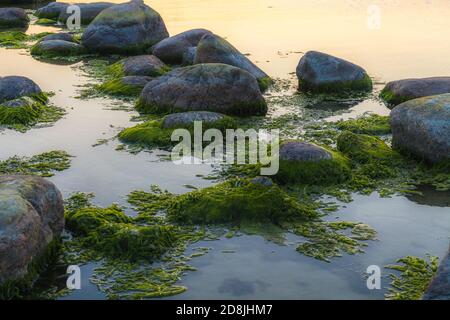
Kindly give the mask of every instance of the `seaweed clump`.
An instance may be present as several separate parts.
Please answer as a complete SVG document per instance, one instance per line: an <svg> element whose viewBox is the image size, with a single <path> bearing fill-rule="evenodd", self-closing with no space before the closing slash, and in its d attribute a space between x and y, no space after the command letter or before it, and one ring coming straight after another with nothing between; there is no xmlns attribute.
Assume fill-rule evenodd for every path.
<svg viewBox="0 0 450 320"><path fill-rule="evenodd" d="M30 157L21 157L15 156L0 162L0 174L17 174L38 175L44 177L49 177L53 176L55 172L63 171L69 168L71 163L71 156L64 151L50 151Z"/></svg>
<svg viewBox="0 0 450 320"><path fill-rule="evenodd" d="M391 286L388 291L389 291L385 296L387 300L420 300L424 294L430 283L437 271L439 266L439 258L432 256L428 256L429 261L417 257L408 256L397 260L396 262L400 264L384 266L389 269L399 271L400 275L390 274L391 282Z"/></svg>
<svg viewBox="0 0 450 320"><path fill-rule="evenodd" d="M5 47L11 49L25 49L29 47L31 42L41 39L52 33L44 32L36 34L27 35L27 34L21 31L2 31L0 34L0 47Z"/></svg>

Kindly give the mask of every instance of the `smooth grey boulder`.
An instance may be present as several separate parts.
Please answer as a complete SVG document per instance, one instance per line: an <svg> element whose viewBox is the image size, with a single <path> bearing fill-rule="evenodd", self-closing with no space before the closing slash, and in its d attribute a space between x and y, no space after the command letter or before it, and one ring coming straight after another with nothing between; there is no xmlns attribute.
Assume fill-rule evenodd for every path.
<svg viewBox="0 0 450 320"><path fill-rule="evenodd" d="M446 257L444 257L436 274L425 293L422 300L450 300L450 250Z"/></svg>
<svg viewBox="0 0 450 320"><path fill-rule="evenodd" d="M75 5L79 7L81 15L80 17L80 21L82 25L86 25L90 23L104 10L116 4L107 2L106 2L96 2L92 3L76 3ZM58 17L58 22L65 24L67 20L74 12L67 13L67 8L63 8L60 13Z"/></svg>
<svg viewBox="0 0 450 320"><path fill-rule="evenodd" d="M40 39L40 42L44 41L55 40L61 40L71 42L75 42L72 34L65 32L59 32L61 33L50 34Z"/></svg>
<svg viewBox="0 0 450 320"><path fill-rule="evenodd" d="M206 34L201 39L197 47L194 62L194 64L205 63L221 63L231 65L247 71L257 79L262 89L266 89L270 83L270 77L252 62L244 55L241 53L226 40L214 34Z"/></svg>
<svg viewBox="0 0 450 320"><path fill-rule="evenodd" d="M12 100L25 96L31 96L42 92L39 86L35 82L28 78L20 76L9 76L0 78L0 103L5 101Z"/></svg>
<svg viewBox="0 0 450 320"><path fill-rule="evenodd" d="M53 57L76 56L85 53L85 48L77 43L61 40L48 40L46 41L41 41L37 43L32 47L31 52L32 55L49 57Z"/></svg>
<svg viewBox="0 0 450 320"><path fill-rule="evenodd" d="M69 5L68 3L58 2L52 2L48 4L47 5L37 9L35 13L35 15L39 18L43 18L48 19L57 20L61 13L61 12L66 10Z"/></svg>
<svg viewBox="0 0 450 320"><path fill-rule="evenodd" d="M348 61L323 53L315 51L309 51L301 58L297 67L296 72L298 78L300 91L327 92L335 93L348 90L367 91L372 89L372 81L366 72L363 68Z"/></svg>
<svg viewBox="0 0 450 320"><path fill-rule="evenodd" d="M156 44L152 49L153 54L159 58L166 63L171 64L186 64L190 62L192 65L194 58L193 60L192 52L196 53L195 52L195 48L198 44L200 40L204 35L208 34L212 34L209 30L203 29L193 29L181 33L171 37L165 39Z"/></svg>
<svg viewBox="0 0 450 320"><path fill-rule="evenodd" d="M160 59L153 55L141 55L127 58L118 62L121 66L120 73L127 76L158 76L164 74L166 69L166 66Z"/></svg>
<svg viewBox="0 0 450 320"><path fill-rule="evenodd" d="M239 115L243 116L254 115L264 115L267 111L267 105L259 89L256 79L248 71L224 64L200 64L176 69L148 83L142 92L136 107L140 112L157 113L195 111L209 111L218 112L230 115Z"/></svg>
<svg viewBox="0 0 450 320"><path fill-rule="evenodd" d="M0 286L7 282L20 280L28 274L30 264L45 255L47 248L62 233L64 226L64 206L61 194L54 184L40 177L15 175L0 176Z"/></svg>
<svg viewBox="0 0 450 320"><path fill-rule="evenodd" d="M192 65L194 64L197 48L198 47L189 47L184 53L182 57L182 60L181 64L184 65Z"/></svg>
<svg viewBox="0 0 450 320"><path fill-rule="evenodd" d="M29 24L30 20L25 10L21 8L0 8L0 28L23 28L28 26Z"/></svg>
<svg viewBox="0 0 450 320"><path fill-rule="evenodd" d="M394 106L406 101L422 97L437 95L441 94L450 93L450 77L430 77L432 78L408 79L398 80L387 83L381 94L381 98L385 100L389 105Z"/></svg>
<svg viewBox="0 0 450 320"><path fill-rule="evenodd" d="M430 96L407 101L395 107L390 114L390 120L393 137L392 142L393 148L397 149L402 152L413 155L432 163L437 163L450 160L450 94L444 94L442 95Z"/></svg>
<svg viewBox="0 0 450 320"><path fill-rule="evenodd" d="M162 126L164 128L176 128L189 126L194 124L195 121L200 121L204 123L212 123L223 119L227 116L216 112L202 111L188 111L190 112L185 112L172 114L168 115L163 119Z"/></svg>
<svg viewBox="0 0 450 320"><path fill-rule="evenodd" d="M157 12L146 5L140 0L135 0L124 4L115 5L102 11L87 28L83 33L81 42L90 52L107 53L140 53L145 51L155 44L164 39L169 35L163 20Z"/></svg>
<svg viewBox="0 0 450 320"><path fill-rule="evenodd" d="M298 141L289 141L284 143L280 146L280 150L279 154L280 160L295 161L314 161L327 160L332 159L331 153L324 149L320 147L310 143Z"/></svg>

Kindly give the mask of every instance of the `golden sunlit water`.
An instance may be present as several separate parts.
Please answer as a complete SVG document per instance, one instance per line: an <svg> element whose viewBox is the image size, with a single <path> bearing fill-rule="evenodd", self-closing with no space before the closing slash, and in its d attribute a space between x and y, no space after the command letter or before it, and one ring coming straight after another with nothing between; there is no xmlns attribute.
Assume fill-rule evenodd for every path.
<svg viewBox="0 0 450 320"><path fill-rule="evenodd" d="M294 72L303 53L309 50L318 50L347 59L364 67L375 80L378 91L384 82L403 78L450 75L450 0L173 0L144 0L161 14L171 35L194 28L206 28L224 37L271 76L295 81ZM296 253L291 244L298 240L288 236L289 245L281 247L256 236L245 236L231 239L197 244L213 248L210 253L191 262L200 271L187 274L180 282L190 288L186 293L170 298L224 299L383 299L389 279L383 276L383 290L367 291L364 275L367 266L374 264L383 266L407 255L423 256L429 254L443 256L448 248L448 228L450 221L447 207L433 206L431 197L422 202L401 196L382 198L374 194L370 196L354 195L354 201L327 218L365 222L376 229L380 240L369 244L365 254L343 257L327 264ZM115 151L119 142L113 139L121 129L136 124L129 119L137 114L133 111L111 110L116 100L104 98L81 100L76 98L80 86L91 80L79 70L80 63L70 64L39 61L32 58L26 50L8 50L0 47L0 76L19 75L30 77L46 91L55 92L50 102L67 109L67 115L50 127L32 129L24 133L8 130L0 131L0 161L15 155L26 156L57 149L64 150L75 156L70 169L56 174L51 179L66 196L76 191L95 192L97 205L107 206L114 202L126 205L125 197L131 190L146 189L153 183L173 192L187 192L186 184L204 188L212 182L198 177L212 172L210 166L177 166L169 161L160 161L158 150L136 154ZM82 267L84 290L72 292L66 299L105 298L88 279L95 265L88 264ZM372 97L349 109L348 118L368 111L387 115L389 111L380 101ZM32 25L27 32L57 31L57 28ZM99 139L111 139L108 143L93 147ZM83 3L95 1L76 0Z"/></svg>

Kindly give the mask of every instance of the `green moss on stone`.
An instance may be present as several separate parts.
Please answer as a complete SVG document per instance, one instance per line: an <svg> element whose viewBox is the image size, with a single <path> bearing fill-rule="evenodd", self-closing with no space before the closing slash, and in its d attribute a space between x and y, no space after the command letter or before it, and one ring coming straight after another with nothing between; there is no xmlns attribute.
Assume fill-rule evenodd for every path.
<svg viewBox="0 0 450 320"><path fill-rule="evenodd" d="M125 84L123 83L122 79L118 78L120 79L113 79L106 82L102 84L97 87L100 92L111 95L118 96L138 96L141 92L142 91L142 87Z"/></svg>
<svg viewBox="0 0 450 320"><path fill-rule="evenodd" d="M268 76L260 79L258 79L258 82L261 92L265 92L270 86L271 85L273 84L273 80L269 77Z"/></svg>
<svg viewBox="0 0 450 320"><path fill-rule="evenodd" d="M15 49L28 48L28 43L34 41L38 40L52 33L45 32L36 34L28 35L23 32L19 31L4 31L0 33L0 46L2 47L11 48Z"/></svg>
<svg viewBox="0 0 450 320"><path fill-rule="evenodd" d="M413 97L407 96L396 95L394 92L386 88L385 88L381 91L380 96L380 98L389 106L394 106L402 103L409 100L413 99Z"/></svg>
<svg viewBox="0 0 450 320"><path fill-rule="evenodd" d="M382 135L391 133L391 128L389 120L389 116L382 116L375 114L373 114L368 116L350 120L340 121L336 123L338 129L345 131L349 131L354 133L374 135Z"/></svg>
<svg viewBox="0 0 450 320"><path fill-rule="evenodd" d="M371 78L367 74L363 79L355 81L333 82L317 85L316 85L299 80L299 89L304 92L323 93L339 93L349 91L368 91L372 90L373 86Z"/></svg>
<svg viewBox="0 0 450 320"><path fill-rule="evenodd" d="M54 25L58 22L57 21L50 19L44 18L40 18L42 19L38 19L35 23L39 25Z"/></svg>

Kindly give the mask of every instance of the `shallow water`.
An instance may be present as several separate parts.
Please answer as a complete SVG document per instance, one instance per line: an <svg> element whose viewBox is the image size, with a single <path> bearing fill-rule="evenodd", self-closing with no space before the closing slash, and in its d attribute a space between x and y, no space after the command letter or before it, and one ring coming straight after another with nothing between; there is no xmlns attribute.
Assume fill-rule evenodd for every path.
<svg viewBox="0 0 450 320"><path fill-rule="evenodd" d="M345 58L363 66L378 83L377 90L387 81L401 78L446 75L450 74L450 43L444 40L450 36L450 4L446 1L405 1L245 0L234 1L216 0L156 0L147 2L163 16L171 34L198 27L207 28L225 37L273 77L291 78L302 52L313 50L324 51ZM289 235L290 245L280 246L266 241L258 236L247 236L219 241L194 244L213 248L208 254L191 261L198 271L189 273L181 282L189 288L188 292L171 298L290 299L382 299L386 289L370 291L365 286L364 270L371 264L383 266L407 255L424 256L428 253L442 257L448 248L450 225L449 194L425 189L423 196L380 198L375 194L371 196L354 195L354 201L328 217L359 221L369 224L378 231L378 241L369 243L365 254L334 259L330 264L314 260L295 252L296 237ZM154 183L173 192L189 192L185 185L206 186L211 183L195 175L209 173L211 169L209 165L177 166L158 157L162 152L155 150L134 155L116 150L117 140L93 148L97 140L114 137L121 128L132 125L130 119L134 112L111 110L118 102L106 99L76 100L78 87L90 80L74 65L37 62L23 50L8 50L0 48L0 76L13 75L28 76L38 83L43 90L56 92L51 102L68 110L67 115L51 127L33 129L23 133L7 130L0 132L0 160L15 155L25 156L56 149L65 150L74 156L71 168L51 178L66 196L75 191L95 192L98 205L108 205L113 202L125 204L124 197L134 189L146 189ZM330 118L353 117L368 111L386 115L390 111L376 99L368 99L350 108L351 112ZM104 298L88 280L93 264L82 267L83 290L74 292L65 298L71 299ZM373 3L379 5L381 12L381 30L367 28L368 6ZM32 26L28 32L33 33L53 28ZM384 273L383 289L389 284ZM225 254L223 250L235 250Z"/></svg>

